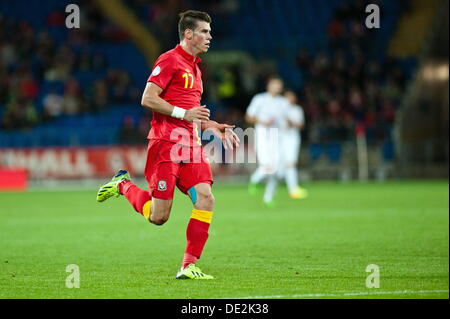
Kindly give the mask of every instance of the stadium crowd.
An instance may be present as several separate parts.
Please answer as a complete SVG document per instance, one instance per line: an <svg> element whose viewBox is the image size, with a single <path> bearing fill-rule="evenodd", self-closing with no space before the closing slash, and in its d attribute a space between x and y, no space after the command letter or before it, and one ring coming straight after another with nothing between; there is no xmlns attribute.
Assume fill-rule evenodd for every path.
<svg viewBox="0 0 450 319"><path fill-rule="evenodd" d="M29 129L38 124L63 115L100 112L115 103L139 103L142 83L133 83L127 70L114 68L102 53L83 50L84 45L98 43L121 43L129 41L127 34L103 17L91 2L82 0L83 28L66 31L64 24L64 9L55 9L46 18L46 28L42 30L35 29L27 22L11 20L4 16L0 16L0 108L4 109L0 125L3 130ZM384 53L373 54L373 33L362 24L365 1L344 2L335 11L328 27L327 39L328 49L313 53L302 48L292 63L302 74L304 86L296 92L306 115L306 128L303 133L303 140L312 143L342 142L351 138L357 125L364 124L369 143L380 142L390 138L396 112L406 85L406 77L396 61L388 57L383 60ZM207 101L211 100L211 92L215 92L219 101L213 113L219 121L236 123L242 127L246 126L243 113L253 95L263 90L264 75L254 71L258 80L253 92L243 90L242 72L232 67L224 67L218 74L203 66L205 81L208 86L204 96ZM173 0L161 2L149 2L142 0L133 0L126 3L157 37L162 45L162 50L170 49L178 42L177 33L173 31L176 26L178 12L188 8L191 3L183 0ZM146 115L140 123L128 117L123 119L123 126L118 137L118 142L127 143L141 142L148 127L142 124L150 119ZM235 1L208 1L208 8L217 15L225 17L236 10ZM84 87L75 74L83 71L90 71L97 74L92 86ZM60 41L56 41L49 31L60 28L69 33ZM59 82L63 88L52 87L43 97L40 90L44 82L50 83ZM226 23L218 22L214 24L214 36L219 37L226 29Z"/></svg>
<svg viewBox="0 0 450 319"><path fill-rule="evenodd" d="M352 137L356 126L363 125L365 129L369 143L381 142L390 139L396 112L406 84L406 78L402 69L395 60L389 57L384 58L384 52L374 52L375 33L364 26L366 1L355 1L353 2L344 2L337 7L329 24L327 34L328 50L313 52L301 49L293 63L303 75L304 85L297 93L305 110L307 127L304 133L304 139L312 143L342 142ZM187 8L188 4L182 0L174 0L161 3L149 3L143 0L134 0L130 2L135 12L155 34L166 49L170 49L177 41L176 34L169 31L176 27L177 13ZM224 67L220 75L207 73L208 83L219 96L221 106L216 114L222 121L231 114L234 120L243 118L243 111L250 99L257 91L248 94L242 90L242 80L239 72L233 67ZM213 1L207 6L215 13L225 16L233 12L236 8L233 1ZM219 38L224 29L222 23L216 22L214 26L214 32ZM264 90L264 86L260 84L255 86L259 91ZM246 125L241 119L238 123ZM263 83L265 79L259 79Z"/></svg>
<svg viewBox="0 0 450 319"><path fill-rule="evenodd" d="M354 132L356 126L363 124L370 144L390 139L396 111L399 105L406 83L405 73L395 60L389 57L385 59L373 58L371 45L374 41L374 33L363 25L364 2L356 2L351 4L344 3L334 13L333 18L328 27L328 40L331 54L323 51L313 56L305 50L300 50L296 60L296 65L301 71L305 78L305 86L301 96L301 103L305 110L308 128L307 133L309 141L313 143L341 142L350 138Z"/></svg>
<svg viewBox="0 0 450 319"><path fill-rule="evenodd" d="M120 103L133 102L139 98L140 92L132 82L127 71L110 66L103 52L90 52L81 48L85 45L105 42L120 43L128 40L126 33L117 28L102 17L88 1L83 1L83 28L67 30L65 26L64 9L54 10L46 17L44 29L33 28L31 24L25 21L14 21L5 16L0 16L0 105L4 108L0 127L4 130L14 130L29 129L39 123L64 115L72 115L84 112L96 112L106 109L110 103ZM92 86L87 87L75 76L84 71L92 72L95 78ZM56 39L49 34L52 30L68 34L60 39ZM54 84L44 95L40 94L43 86L48 83Z"/></svg>

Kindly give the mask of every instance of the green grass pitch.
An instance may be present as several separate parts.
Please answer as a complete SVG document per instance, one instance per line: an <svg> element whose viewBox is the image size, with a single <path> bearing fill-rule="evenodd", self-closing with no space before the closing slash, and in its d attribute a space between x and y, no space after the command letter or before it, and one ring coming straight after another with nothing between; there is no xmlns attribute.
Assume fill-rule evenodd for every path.
<svg viewBox="0 0 450 319"><path fill-rule="evenodd" d="M285 187L278 190L276 208L263 208L260 196L248 196L245 186L215 185L216 208L204 254L198 264L205 272L214 275L217 279L210 281L175 280L185 246L185 230L192 206L188 198L176 191L171 217L164 226L156 226L148 223L132 209L124 198L113 198L103 203L95 202L96 190L47 192L0 193L0 298L242 298L246 297L267 298L448 298L448 181L407 181L376 184L317 182L306 185L311 195L307 200L289 200ZM77 264L80 270L80 288L66 289L67 264ZM366 278L370 273L365 271L368 264L377 264L380 270L380 288L366 288Z"/></svg>

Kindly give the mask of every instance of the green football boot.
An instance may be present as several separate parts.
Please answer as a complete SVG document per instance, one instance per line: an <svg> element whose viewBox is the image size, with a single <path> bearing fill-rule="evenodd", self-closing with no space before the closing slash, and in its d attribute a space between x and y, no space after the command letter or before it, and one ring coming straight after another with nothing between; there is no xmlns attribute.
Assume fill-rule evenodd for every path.
<svg viewBox="0 0 450 319"><path fill-rule="evenodd" d="M291 193L290 192L290 197L293 199L304 199L308 197L308 192L305 188L299 187L296 189Z"/></svg>
<svg viewBox="0 0 450 319"><path fill-rule="evenodd" d="M194 264L189 264L186 268L182 269L179 270L176 276L176 279L196 279L203 280L214 279L214 277L210 275L208 275L202 272L199 267L198 267Z"/></svg>
<svg viewBox="0 0 450 319"><path fill-rule="evenodd" d="M111 181L107 183L100 187L96 197L97 202L102 202L109 198L113 196L115 197L119 197L120 195L118 187L119 183L123 181L124 180L131 180L131 178L127 170L120 170L111 180Z"/></svg>

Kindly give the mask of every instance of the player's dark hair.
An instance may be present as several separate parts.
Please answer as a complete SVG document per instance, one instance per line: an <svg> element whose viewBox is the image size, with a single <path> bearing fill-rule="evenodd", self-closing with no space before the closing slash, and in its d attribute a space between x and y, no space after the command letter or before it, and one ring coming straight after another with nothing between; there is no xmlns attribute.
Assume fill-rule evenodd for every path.
<svg viewBox="0 0 450 319"><path fill-rule="evenodd" d="M187 29L195 30L197 26L197 21L203 21L209 23L211 23L211 18L208 13L200 11L190 10L186 10L188 11L181 12L179 15L180 19L178 23L178 29L180 40L180 41L183 40L184 36L184 31Z"/></svg>

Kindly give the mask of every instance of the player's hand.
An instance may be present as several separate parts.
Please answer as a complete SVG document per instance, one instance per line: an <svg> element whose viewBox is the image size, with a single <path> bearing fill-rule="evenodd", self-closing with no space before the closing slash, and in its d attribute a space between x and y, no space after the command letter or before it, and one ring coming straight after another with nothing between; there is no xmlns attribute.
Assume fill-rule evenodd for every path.
<svg viewBox="0 0 450 319"><path fill-rule="evenodd" d="M221 139L225 149L226 150L230 149L231 150L235 148L233 147L239 147L240 140L236 133L233 131L234 125L223 124L215 123L214 126L209 128L217 137Z"/></svg>
<svg viewBox="0 0 450 319"><path fill-rule="evenodd" d="M232 128L227 127L224 131L224 136L222 140L225 150L230 149L230 150L234 149L234 147L238 148L240 143L240 140L236 133L234 132ZM233 128L235 127L233 126L232 126Z"/></svg>
<svg viewBox="0 0 450 319"><path fill-rule="evenodd" d="M204 106L199 106L201 107L195 107L186 111L186 112L183 119L190 122L194 122L200 121L200 122L209 120L210 112L211 111Z"/></svg>

